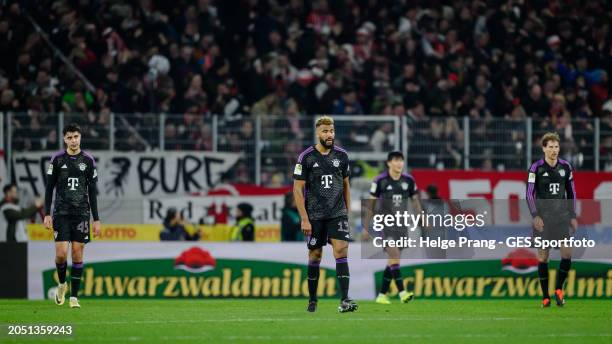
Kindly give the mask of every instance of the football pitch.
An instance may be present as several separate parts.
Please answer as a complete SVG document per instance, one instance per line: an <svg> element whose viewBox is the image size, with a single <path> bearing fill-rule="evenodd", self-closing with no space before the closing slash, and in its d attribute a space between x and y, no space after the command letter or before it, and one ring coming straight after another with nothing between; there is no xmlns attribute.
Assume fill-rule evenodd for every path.
<svg viewBox="0 0 612 344"><path fill-rule="evenodd" d="M360 301L358 312L338 314L336 300L320 300L317 313L305 312L307 300L95 300L81 299L82 309L70 309L67 303L58 307L50 301L0 300L0 343L68 342L83 343L162 343L169 342L192 343L380 343L384 342L407 343L545 343L612 343L612 300L569 300L564 308L552 307L548 309L539 308L538 300L415 300L408 304L400 304L397 300L391 305L385 306L366 301ZM75 333L71 336L7 336L7 325L36 325L71 325Z"/></svg>

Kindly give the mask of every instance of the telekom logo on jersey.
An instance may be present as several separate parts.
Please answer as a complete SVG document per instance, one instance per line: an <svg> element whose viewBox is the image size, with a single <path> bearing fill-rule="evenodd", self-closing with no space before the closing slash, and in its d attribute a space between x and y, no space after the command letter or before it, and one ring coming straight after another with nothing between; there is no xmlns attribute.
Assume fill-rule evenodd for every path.
<svg viewBox="0 0 612 344"><path fill-rule="evenodd" d="M322 175L321 178L321 183L324 187L326 189L330 188L332 183L332 175Z"/></svg>
<svg viewBox="0 0 612 344"><path fill-rule="evenodd" d="M549 186L549 190L553 195L557 195L560 189L560 184L558 183L550 183Z"/></svg>
<svg viewBox="0 0 612 344"><path fill-rule="evenodd" d="M76 191L75 187L79 186L78 182L78 178L68 178L68 185L72 191Z"/></svg>

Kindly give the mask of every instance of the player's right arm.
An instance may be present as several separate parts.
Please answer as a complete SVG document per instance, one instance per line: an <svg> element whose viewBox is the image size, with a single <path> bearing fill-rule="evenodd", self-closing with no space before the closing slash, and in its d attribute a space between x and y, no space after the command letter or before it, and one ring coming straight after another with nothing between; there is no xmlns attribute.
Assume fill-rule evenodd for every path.
<svg viewBox="0 0 612 344"><path fill-rule="evenodd" d="M297 179L294 182L294 186L293 190L295 202L301 219L301 229L306 236L311 235L312 227L309 220L305 206L305 202L304 195L303 191L305 186L305 181Z"/></svg>
<svg viewBox="0 0 612 344"><path fill-rule="evenodd" d="M310 236L312 232L312 227L306 210L305 203L304 191L306 184L306 180L309 174L309 170L307 165L304 160L304 153L302 153L299 158L295 166L293 176L294 182L294 186L293 190L295 203L299 213L301 220L301 227L302 231L306 236Z"/></svg>
<svg viewBox="0 0 612 344"><path fill-rule="evenodd" d="M529 170L527 188L526 193L526 197L528 204L529 209L531 214L533 218L533 228L538 231L542 231L544 227L543 221L538 212L536 204L536 199L537 171L537 166L535 162Z"/></svg>
<svg viewBox="0 0 612 344"><path fill-rule="evenodd" d="M47 179L45 193L45 211L44 224L47 229L51 229L52 227L51 207L53 198L53 194L55 186L56 186L59 172L59 170L55 164L56 160L52 158L52 160L47 171Z"/></svg>

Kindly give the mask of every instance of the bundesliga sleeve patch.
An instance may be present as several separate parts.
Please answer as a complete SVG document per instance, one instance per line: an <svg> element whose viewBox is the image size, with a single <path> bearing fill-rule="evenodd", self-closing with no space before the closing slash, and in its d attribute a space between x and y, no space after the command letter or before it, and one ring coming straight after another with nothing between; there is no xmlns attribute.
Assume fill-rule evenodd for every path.
<svg viewBox="0 0 612 344"><path fill-rule="evenodd" d="M377 189L377 184L378 183L374 182L371 184L370 193L376 193Z"/></svg>
<svg viewBox="0 0 612 344"><path fill-rule="evenodd" d="M296 164L294 171L294 174L297 175L301 175L302 173L302 165L300 164Z"/></svg>
<svg viewBox="0 0 612 344"><path fill-rule="evenodd" d="M573 172L570 172L569 179L569 180L573 180Z"/></svg>
<svg viewBox="0 0 612 344"><path fill-rule="evenodd" d="M95 179L97 176L97 169L94 169L93 173L93 177L91 177Z"/></svg>
<svg viewBox="0 0 612 344"><path fill-rule="evenodd" d="M536 178L536 174L532 172L530 172L529 175L528 179L528 183L535 183Z"/></svg>
<svg viewBox="0 0 612 344"><path fill-rule="evenodd" d="M52 175L53 173L53 164L51 163L48 168L47 173L48 175Z"/></svg>

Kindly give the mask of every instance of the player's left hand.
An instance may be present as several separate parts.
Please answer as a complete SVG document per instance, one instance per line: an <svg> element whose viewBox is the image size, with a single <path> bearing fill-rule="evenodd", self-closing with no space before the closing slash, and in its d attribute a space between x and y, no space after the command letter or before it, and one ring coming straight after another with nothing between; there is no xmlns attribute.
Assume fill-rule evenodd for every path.
<svg viewBox="0 0 612 344"><path fill-rule="evenodd" d="M94 237L99 237L101 233L101 222L98 220L93 222L93 229Z"/></svg>
<svg viewBox="0 0 612 344"><path fill-rule="evenodd" d="M576 218L572 218L570 222L570 234L573 235L574 235L578 227L578 223Z"/></svg>
<svg viewBox="0 0 612 344"><path fill-rule="evenodd" d="M44 224L47 229L52 229L52 217L50 215L46 215L43 220Z"/></svg>

